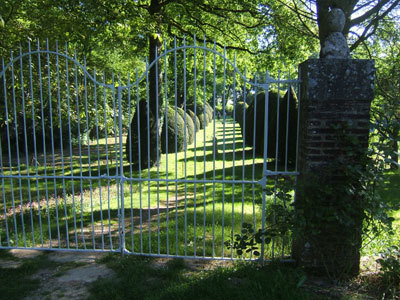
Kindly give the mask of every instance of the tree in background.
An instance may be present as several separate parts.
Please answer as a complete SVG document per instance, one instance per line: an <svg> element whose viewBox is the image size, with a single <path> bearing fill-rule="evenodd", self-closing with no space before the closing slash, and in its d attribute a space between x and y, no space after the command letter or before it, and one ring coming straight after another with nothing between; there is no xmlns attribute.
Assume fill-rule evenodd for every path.
<svg viewBox="0 0 400 300"><path fill-rule="evenodd" d="M376 97L372 107L372 119L375 130L375 142L383 145L387 156L384 156L392 169L399 169L400 115L400 27L397 19L392 20L386 20L378 29L376 38L369 46L369 55L375 59L377 67Z"/></svg>

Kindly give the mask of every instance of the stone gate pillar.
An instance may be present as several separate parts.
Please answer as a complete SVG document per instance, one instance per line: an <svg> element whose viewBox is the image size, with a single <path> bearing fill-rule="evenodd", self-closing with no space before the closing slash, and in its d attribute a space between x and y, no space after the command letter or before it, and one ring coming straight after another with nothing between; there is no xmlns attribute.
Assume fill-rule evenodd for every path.
<svg viewBox="0 0 400 300"><path fill-rule="evenodd" d="M354 174L365 166L365 157L368 144L370 112L370 104L374 95L374 60L333 59L310 59L299 66L301 89L299 154L299 182L296 198L296 210L299 223L299 232L295 238L293 250L295 259L302 265L315 271L337 277L342 275L351 276L359 273L362 219L363 221L363 200L357 192L358 182Z"/></svg>

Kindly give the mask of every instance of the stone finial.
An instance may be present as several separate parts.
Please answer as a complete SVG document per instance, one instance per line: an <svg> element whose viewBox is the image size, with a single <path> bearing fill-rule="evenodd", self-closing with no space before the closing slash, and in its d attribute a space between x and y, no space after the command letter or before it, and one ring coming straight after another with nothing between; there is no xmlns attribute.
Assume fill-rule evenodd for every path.
<svg viewBox="0 0 400 300"><path fill-rule="evenodd" d="M333 8L329 13L327 19L327 23L329 32L342 32L344 28L346 19L344 12L341 9L337 8Z"/></svg>
<svg viewBox="0 0 400 300"><path fill-rule="evenodd" d="M326 39L321 52L321 57L330 59L335 58L350 58L350 53L346 38L345 37L342 32L344 28L346 19L344 12L339 8L333 8L329 13L327 19L327 24L329 33Z"/></svg>

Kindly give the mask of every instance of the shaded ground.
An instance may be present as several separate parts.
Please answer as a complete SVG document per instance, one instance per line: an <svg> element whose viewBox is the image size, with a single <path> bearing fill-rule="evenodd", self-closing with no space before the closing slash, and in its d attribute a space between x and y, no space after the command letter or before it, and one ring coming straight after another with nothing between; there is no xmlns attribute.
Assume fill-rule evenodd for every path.
<svg viewBox="0 0 400 300"><path fill-rule="evenodd" d="M49 262L29 277L37 283L37 289L28 293L24 299L46 299L50 300L61 299L86 299L89 293L88 288L91 283L101 278L110 277L115 273L103 264L97 262L105 255L104 253L62 252L47 252L44 254ZM21 266L25 260L34 259L39 256L43 255L43 251L31 250L10 250L11 256L6 259L0 259L0 268L7 269L11 268L15 269Z"/></svg>
<svg viewBox="0 0 400 300"><path fill-rule="evenodd" d="M8 271L20 268L26 261L37 261L40 265L28 278L35 283L31 289L13 299L85 299L89 297L91 288L97 286L92 284L99 280L97 285L101 286L109 280L113 282L118 281L119 276L116 272L124 263L119 255L109 256L105 253L57 251L15 250L1 251L0 262L0 272L6 275ZM351 282L334 284L330 280L318 277L308 276L301 285L300 290L316 296L309 299L375 299L379 297L380 283L379 269L375 262L375 258L364 258L362 260L362 274ZM146 278L144 282L150 286L168 282L166 278L174 274L167 270L173 265L175 269L177 263L183 278L207 277L213 269L222 272L219 267L232 268L234 264L228 261L206 260L180 260L183 262L172 262L172 259L159 258L157 259L145 259L142 263L147 264L146 268L154 270L147 273L137 270ZM226 279L235 286L245 285L244 279L231 273ZM111 261L116 261L112 263L114 271L108 267ZM4 297L0 293L0 299L9 299ZM260 270L257 266L254 270ZM135 263L135 259L130 261Z"/></svg>

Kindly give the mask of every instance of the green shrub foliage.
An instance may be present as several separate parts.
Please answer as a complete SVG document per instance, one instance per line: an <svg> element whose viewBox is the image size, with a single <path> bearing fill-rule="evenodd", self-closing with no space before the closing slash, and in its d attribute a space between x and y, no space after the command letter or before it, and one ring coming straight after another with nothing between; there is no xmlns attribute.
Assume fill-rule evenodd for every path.
<svg viewBox="0 0 400 300"><path fill-rule="evenodd" d="M294 164L296 157L297 125L297 105L298 101L294 89L291 87L286 93L284 97L280 97L276 92L270 91L268 105L268 147L267 152L269 158L276 158L276 150L277 128L279 133L278 150L278 161L284 163L287 149L288 164ZM262 156L264 152L264 133L265 97L265 93L262 92L257 95L256 100L251 103L246 111L246 126L244 135L246 146L255 147L255 153ZM278 101L279 103L279 124L277 124L278 116ZM254 140L254 124L256 129ZM289 112L289 121L287 117ZM286 139L288 145L286 146Z"/></svg>
<svg viewBox="0 0 400 300"><path fill-rule="evenodd" d="M207 112L207 104L205 107L204 102L200 101L197 101L196 106L192 103L193 104L188 104L187 107L188 108L194 112L195 112L199 120L200 124L200 129L204 129L208 124L210 121L209 112ZM206 106L206 110L205 108Z"/></svg>
<svg viewBox="0 0 400 300"><path fill-rule="evenodd" d="M214 116L213 117L214 111L211 105L207 102L205 104L207 116L209 118L209 122L211 122L212 121Z"/></svg>
<svg viewBox="0 0 400 300"><path fill-rule="evenodd" d="M164 118L164 123L162 128L161 139L161 147L162 153L171 153L183 151L185 148L185 140L184 138L186 129L186 136L188 136L188 132L183 119L177 111L173 107L167 106L167 114ZM174 144L176 139L176 145Z"/></svg>
<svg viewBox="0 0 400 300"><path fill-rule="evenodd" d="M195 130L196 132L200 130L200 123L199 118L195 115L193 111L189 109L187 109L187 112L192 119L193 121L194 126L195 124Z"/></svg>
<svg viewBox="0 0 400 300"><path fill-rule="evenodd" d="M236 103L235 112L235 118L236 122L238 122L241 128L242 133L243 133L243 129L244 125L243 123L244 117L243 119L244 113L245 113L247 108L248 108L248 104L241 101L240 101Z"/></svg>
<svg viewBox="0 0 400 300"><path fill-rule="evenodd" d="M157 123L161 123L161 118L157 119L152 110L147 108L147 101L141 100L139 103L139 110L134 113L130 126L126 143L126 156L128 161L133 165L135 169L138 169L140 161L140 165L141 169L147 169L150 165L150 168L156 164L157 160L157 149L159 149L160 143L157 144L157 135L159 135L158 127L159 128ZM140 125L138 127L138 115L139 113ZM140 132L140 147L138 143L139 136ZM140 151L140 157L139 154L139 149Z"/></svg>
<svg viewBox="0 0 400 300"><path fill-rule="evenodd" d="M177 110L178 113L182 118L185 123L187 131L186 141L187 145L189 145L193 143L194 139L195 130L193 121L189 114L183 110L184 109L178 107Z"/></svg>

